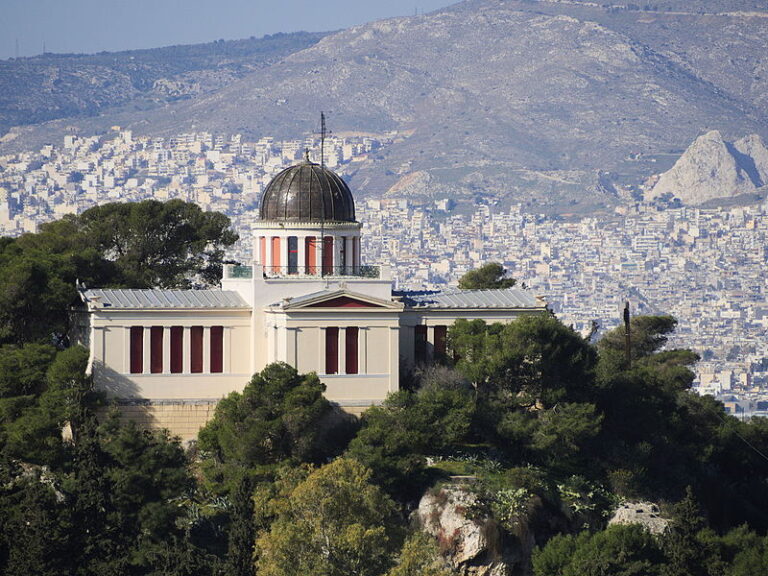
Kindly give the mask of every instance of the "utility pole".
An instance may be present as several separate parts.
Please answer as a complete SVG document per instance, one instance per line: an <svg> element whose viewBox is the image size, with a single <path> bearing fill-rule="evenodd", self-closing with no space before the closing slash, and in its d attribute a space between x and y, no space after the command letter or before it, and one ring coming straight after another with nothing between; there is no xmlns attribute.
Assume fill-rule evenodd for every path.
<svg viewBox="0 0 768 576"><path fill-rule="evenodd" d="M630 302L626 300L624 309L623 316L625 327L625 351L627 366L628 369L631 368L632 359L631 356L631 343L630 312Z"/></svg>

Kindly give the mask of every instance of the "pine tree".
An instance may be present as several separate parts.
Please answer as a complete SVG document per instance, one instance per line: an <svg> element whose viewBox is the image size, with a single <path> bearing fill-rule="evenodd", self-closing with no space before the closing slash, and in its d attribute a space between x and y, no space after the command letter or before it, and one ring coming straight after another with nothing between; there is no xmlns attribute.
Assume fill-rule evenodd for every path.
<svg viewBox="0 0 768 576"><path fill-rule="evenodd" d="M249 477L243 477L240 481L234 494L233 500L226 567L226 573L230 576L254 576L254 550L255 538L253 492Z"/></svg>

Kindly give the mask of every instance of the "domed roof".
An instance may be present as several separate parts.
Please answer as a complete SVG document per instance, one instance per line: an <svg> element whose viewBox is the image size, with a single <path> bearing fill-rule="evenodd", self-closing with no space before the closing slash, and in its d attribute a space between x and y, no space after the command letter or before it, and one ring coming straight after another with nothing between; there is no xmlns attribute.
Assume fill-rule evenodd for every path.
<svg viewBox="0 0 768 576"><path fill-rule="evenodd" d="M307 222L355 222L355 209L354 202L350 189L338 175L324 167L307 160L282 171L272 179L262 194L260 212L260 220L267 220Z"/></svg>

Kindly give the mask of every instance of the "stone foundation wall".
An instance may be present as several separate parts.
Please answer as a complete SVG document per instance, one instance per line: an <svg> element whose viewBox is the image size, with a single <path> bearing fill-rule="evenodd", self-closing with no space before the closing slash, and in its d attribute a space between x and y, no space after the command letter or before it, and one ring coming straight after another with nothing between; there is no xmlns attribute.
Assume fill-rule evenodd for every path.
<svg viewBox="0 0 768 576"><path fill-rule="evenodd" d="M134 421L140 428L149 429L167 429L172 436L178 436L184 442L196 439L200 428L213 418L217 402L211 401L209 402L174 402L147 404L123 404L117 406L121 422ZM106 408L102 413L107 413Z"/></svg>
<svg viewBox="0 0 768 576"><path fill-rule="evenodd" d="M149 404L118 404L119 418L122 424L133 420L141 429L167 429L172 436L177 436L185 443L196 439L199 431L214 415L217 401L194 401L181 402L165 402ZM338 406L342 411L359 418L368 406ZM105 417L110 408L104 408L97 413L99 417Z"/></svg>

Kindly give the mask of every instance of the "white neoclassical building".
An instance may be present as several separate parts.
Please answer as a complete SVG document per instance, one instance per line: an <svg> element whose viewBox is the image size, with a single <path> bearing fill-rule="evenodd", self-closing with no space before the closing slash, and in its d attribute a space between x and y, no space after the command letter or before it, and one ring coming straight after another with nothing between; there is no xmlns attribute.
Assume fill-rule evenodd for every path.
<svg viewBox="0 0 768 576"><path fill-rule="evenodd" d="M79 323L81 341L91 349L91 367L96 385L118 402L124 415L148 426L164 427L186 439L192 438L212 414L218 400L230 392L241 390L254 374L271 362L284 361L302 373L315 371L327 387L326 396L348 411L359 412L397 390L400 365L428 362L445 353L447 328L458 318L507 322L522 314L545 311L546 304L523 289L428 292L393 292L389 267L363 265L360 244L361 224L356 221L354 200L346 183L333 172L308 160L278 173L262 194L259 223L254 227L254 256L250 266L225 265L221 289L170 290L80 289L84 304Z"/></svg>

